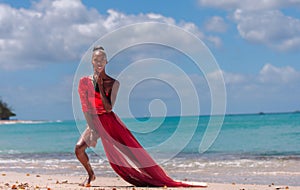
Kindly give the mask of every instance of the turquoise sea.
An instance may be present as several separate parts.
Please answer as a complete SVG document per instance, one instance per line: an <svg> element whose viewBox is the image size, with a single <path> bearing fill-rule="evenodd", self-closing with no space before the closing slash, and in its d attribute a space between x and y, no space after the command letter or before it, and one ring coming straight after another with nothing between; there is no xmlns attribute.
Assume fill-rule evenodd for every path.
<svg viewBox="0 0 300 190"><path fill-rule="evenodd" d="M177 129L180 117L153 118L147 125L160 125L151 131L141 132L144 126L138 126L135 119L122 119L126 124L143 146L150 150L155 158L174 179L212 182L245 183L296 185L300 185L300 113L279 113L277 114L254 114L226 115L223 125L216 140L210 148L204 153L199 153L198 149L210 116L199 116L199 123L191 139L181 152L171 159L164 159L178 150L178 143L173 143L165 150L156 150L155 147L170 138ZM45 121L19 124L0 124L0 172L10 171L55 174L85 175L85 171L74 155L74 147L80 135L81 127L77 128L75 121ZM88 151L93 166L98 176L115 176L107 161L102 149L100 140L96 148ZM186 116L183 130L189 130L190 126L189 119L194 120L196 116ZM144 118L139 120L148 121ZM185 140L179 138L178 141Z"/></svg>

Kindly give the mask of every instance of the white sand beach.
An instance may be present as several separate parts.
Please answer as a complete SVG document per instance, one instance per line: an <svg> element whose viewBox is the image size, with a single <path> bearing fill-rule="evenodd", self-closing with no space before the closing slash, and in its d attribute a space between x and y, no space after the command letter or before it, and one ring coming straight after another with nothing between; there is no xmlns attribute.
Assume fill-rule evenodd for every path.
<svg viewBox="0 0 300 190"><path fill-rule="evenodd" d="M276 190L285 189L296 190L300 190L300 186L296 186L278 185L266 182L266 185L246 184L239 184L234 182L225 184L221 183L208 183L208 188L175 188L163 187L159 188L139 187L135 187L121 179L120 177L104 177L98 176L96 180L93 182L91 187L82 187L77 184L85 179L85 176L73 176L69 174L67 175L52 175L23 173L9 172L2 172L0 176L0 189L15 189L54 190L111 190L142 190L151 189L155 190L160 189L195 189L218 190Z"/></svg>

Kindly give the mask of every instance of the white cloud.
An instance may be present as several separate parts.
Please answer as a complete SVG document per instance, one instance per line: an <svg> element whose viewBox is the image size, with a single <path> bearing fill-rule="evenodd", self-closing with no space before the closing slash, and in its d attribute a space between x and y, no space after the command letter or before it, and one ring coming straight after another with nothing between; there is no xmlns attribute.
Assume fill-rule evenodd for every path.
<svg viewBox="0 0 300 190"><path fill-rule="evenodd" d="M300 90L299 86L300 78L300 71L297 70L290 66L278 67L268 63L263 66L257 73L250 74L234 73L220 70L210 73L206 76L206 79L210 80L213 85L212 88L218 88L217 84L213 83L221 76L224 76L227 98L227 109L228 113L258 112L263 111L263 112L290 111L298 110L300 105L299 102ZM212 89L205 88L203 83L204 79L197 76L196 80L199 93L205 101L200 105L206 107L210 99L210 90Z"/></svg>
<svg viewBox="0 0 300 190"><path fill-rule="evenodd" d="M204 26L207 31L217 32L224 33L222 32L226 32L227 28L227 25L222 17L216 16L214 16L212 17L205 22L205 26Z"/></svg>
<svg viewBox="0 0 300 190"><path fill-rule="evenodd" d="M236 0L199 0L200 5L204 6L220 8L220 9L231 10L239 9L248 10L258 10L275 9L289 7L294 7L296 6L300 7L300 1L296 0L242 0L244 1Z"/></svg>
<svg viewBox="0 0 300 190"><path fill-rule="evenodd" d="M227 85L236 85L245 83L247 80L247 76L240 74L238 74L226 72L223 71L223 74L226 86Z"/></svg>
<svg viewBox="0 0 300 190"><path fill-rule="evenodd" d="M222 46L222 42L221 38L220 38L216 36L209 36L211 35L207 36L207 38L210 42L211 43L215 45L213 46L220 47Z"/></svg>
<svg viewBox="0 0 300 190"><path fill-rule="evenodd" d="M0 55L2 68L11 69L31 67L34 67L46 62L67 61L78 58L78 54L83 47L81 46L92 42L85 36L81 36L79 32L76 28L77 25L82 24L92 19L85 17L89 15L87 9L79 2L75 1L69 4L64 1L42 1L30 9L16 9L0 3L0 21L1 29L0 33L1 37L1 43L0 45L1 51Z"/></svg>
<svg viewBox="0 0 300 190"><path fill-rule="evenodd" d="M172 18L157 14L151 13L147 14L129 15L113 10L108 10L106 14L99 13L97 10L85 7L80 0L41 0L41 1L33 3L32 7L28 9L21 8L17 9L4 4L0 4L0 60L1 58L0 68L7 69L19 69L37 67L46 63L65 62L78 61L84 52L95 40L107 33L125 25L147 21L154 21L176 25L195 34L202 39L210 42L215 45L219 45L221 43L212 37L206 37L195 24L187 22L182 22L178 23ZM174 34L164 33L160 33L159 37L167 37L171 39ZM151 37L158 37L156 33ZM142 30L137 32L147 32Z"/></svg>
<svg viewBox="0 0 300 190"><path fill-rule="evenodd" d="M212 72L207 75L207 77L208 79L214 81L212 80L217 80L221 77L225 78L224 79L225 85L236 85L245 84L243 83L247 82L249 76L244 75L236 73L232 73L221 70L217 70L219 71Z"/></svg>
<svg viewBox="0 0 300 190"><path fill-rule="evenodd" d="M281 67L277 67L269 63L264 65L260 71L256 74L249 75L245 75L237 73L231 73L222 71L226 84L227 93L228 101L228 112L243 112L246 110L249 112L272 111L272 112L281 111L293 111L299 109L300 104L298 100L300 95L300 90L299 86L300 78L300 72L289 66Z"/></svg>
<svg viewBox="0 0 300 190"><path fill-rule="evenodd" d="M296 50L300 49L300 20L294 17L288 16L281 12L280 9L300 7L300 0L247 0L243 1L235 0L199 0L199 4L202 6L212 7L226 10L233 14L232 15L233 20L236 22L238 31L242 38L254 43L262 44L278 51L285 51Z"/></svg>
<svg viewBox="0 0 300 190"><path fill-rule="evenodd" d="M266 63L259 72L258 74L254 75L245 75L237 73L233 73L222 71L220 71L224 77L224 78L226 85L244 85L242 86L251 85L267 85L284 86L287 84L294 85L298 84L300 81L300 71L295 70L293 67L289 66L281 67L277 67L269 63Z"/></svg>
<svg viewBox="0 0 300 190"><path fill-rule="evenodd" d="M278 68L280 67L276 67L270 64L266 64L261 70L259 74L259 81L262 83L267 84L272 83L278 85L282 84L283 85L291 83L296 83L300 82L300 72L297 71L293 68L289 66Z"/></svg>
<svg viewBox="0 0 300 190"><path fill-rule="evenodd" d="M249 41L263 44L281 51L289 50L298 49L300 48L300 20L292 17L286 16L279 11L275 10L271 11L255 12L248 12L241 10L236 10L234 14L234 19L237 23L237 27L240 34L243 38Z"/></svg>

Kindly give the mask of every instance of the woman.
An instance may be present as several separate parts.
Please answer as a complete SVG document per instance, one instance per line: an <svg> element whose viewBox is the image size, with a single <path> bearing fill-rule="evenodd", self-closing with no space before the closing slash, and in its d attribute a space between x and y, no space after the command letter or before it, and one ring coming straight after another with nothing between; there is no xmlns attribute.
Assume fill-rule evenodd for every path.
<svg viewBox="0 0 300 190"><path fill-rule="evenodd" d="M78 142L75 149L76 156L85 168L88 174L87 181L81 185L90 186L91 181L95 180L95 176L87 155L85 152L86 148L90 146L95 146L98 138L101 138L106 155L113 169L126 181L136 186L169 187L206 187L206 184L201 183L195 184L191 184L175 181L168 176L161 167L157 165L155 161L151 157L139 143L118 117L116 116L112 110L117 94L119 86L119 82L106 74L105 70L105 66L107 63L106 55L102 47L95 47L93 50L92 61L94 72L93 76L81 77L78 88L83 112L88 125Z"/></svg>
<svg viewBox="0 0 300 190"><path fill-rule="evenodd" d="M78 159L87 171L89 177L80 185L85 186L89 186L91 181L95 180L95 176L92 168L89 162L89 159L85 151L89 147L95 147L99 137L94 126L93 122L97 117L98 115L111 112L116 96L118 89L119 82L108 76L105 71L105 66L107 62L105 53L103 47L95 47L93 50L92 63L94 71L93 76L90 76L81 78L78 91L80 96L81 102L82 107L85 118L88 124L86 129L81 136L75 147L75 153ZM90 98L96 100L95 104L91 104ZM115 88L112 94L112 86L116 87ZM93 84L93 89L91 88Z"/></svg>

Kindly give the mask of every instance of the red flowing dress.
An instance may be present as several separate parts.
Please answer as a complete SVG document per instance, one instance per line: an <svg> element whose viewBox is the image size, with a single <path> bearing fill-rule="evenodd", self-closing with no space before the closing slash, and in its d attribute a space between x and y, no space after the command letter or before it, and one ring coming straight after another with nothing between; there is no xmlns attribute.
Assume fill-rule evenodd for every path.
<svg viewBox="0 0 300 190"><path fill-rule="evenodd" d="M96 91L91 77L84 77L80 79L78 90L80 97L83 112L87 112L95 116L93 119L94 127L97 131L101 139L107 157L111 166L117 174L121 176L126 181L136 186L143 187L165 187L163 186L172 187L206 187L206 185L201 183L191 183L176 181L169 177L163 169L159 166L139 143L125 125L114 112L106 112L104 108L100 97L100 93Z"/></svg>

